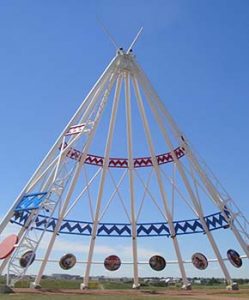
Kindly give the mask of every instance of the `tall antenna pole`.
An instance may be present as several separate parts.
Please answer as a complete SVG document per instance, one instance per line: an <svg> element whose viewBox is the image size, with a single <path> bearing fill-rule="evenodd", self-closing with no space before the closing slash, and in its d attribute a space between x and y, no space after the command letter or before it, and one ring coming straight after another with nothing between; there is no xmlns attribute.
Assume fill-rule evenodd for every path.
<svg viewBox="0 0 249 300"><path fill-rule="evenodd" d="M127 51L127 54L130 52L137 41L143 30L143 27L141 27L134 39L129 47Z"/></svg>
<svg viewBox="0 0 249 300"><path fill-rule="evenodd" d="M113 45L116 51L117 49L118 51L119 47L116 41L113 36L104 24L100 19L101 18L97 17L97 20L100 25L102 29L105 33Z"/></svg>

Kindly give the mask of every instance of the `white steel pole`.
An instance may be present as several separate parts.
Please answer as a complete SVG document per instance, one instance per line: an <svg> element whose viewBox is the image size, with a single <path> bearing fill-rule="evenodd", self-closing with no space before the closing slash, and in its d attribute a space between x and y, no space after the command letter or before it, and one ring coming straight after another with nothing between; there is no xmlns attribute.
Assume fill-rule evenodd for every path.
<svg viewBox="0 0 249 300"><path fill-rule="evenodd" d="M109 163L110 151L112 143L114 129L119 100L122 78L122 74L120 74L117 80L112 109L111 117L106 144L105 151L103 167L101 176L99 188L98 192L97 201L94 220L92 230L91 238L89 248L87 263L83 282L80 287L82 289L88 288L89 277L92 261L93 253L95 245L97 230L99 221L99 217L105 181Z"/></svg>
<svg viewBox="0 0 249 300"><path fill-rule="evenodd" d="M54 155L60 145L61 140L62 138L68 130L73 123L75 119L77 119L82 112L83 109L87 104L89 100L95 94L99 87L107 78L106 79L107 74L111 71L116 64L117 56L115 56L100 77L79 108L76 112L75 114L66 126L57 140L45 157L32 176L26 185L16 199L11 207L2 220L0 226L0 234L1 234L13 215L13 213L21 198L22 198L26 191L29 186L35 178L37 178L44 167L51 159Z"/></svg>
<svg viewBox="0 0 249 300"><path fill-rule="evenodd" d="M246 243L239 232L236 226L228 217L224 210L225 209L224 204L219 195L219 193L202 169L197 159L189 148L187 144L188 143L184 143L185 148L187 148L186 154L191 164L192 163L209 193L214 201L214 202L222 212L225 219L229 224L232 231L241 247L244 251L249 259L249 251L248 247ZM182 136L184 136L180 130L172 117L165 107L148 79L138 64L134 62L135 66L136 66L137 70L143 78L144 84L147 90L150 94L153 99L157 104L160 110L168 122L176 139L177 139L180 144L183 143Z"/></svg>
<svg viewBox="0 0 249 300"><path fill-rule="evenodd" d="M168 134L163 125L162 119L157 111L153 102L147 94L147 100L152 111L158 124L163 135L165 141L170 150L171 154L179 172L183 180L184 184L193 203L203 228L206 234L217 258L225 277L228 284L232 284L232 280L230 275L225 265L219 250L215 241L210 231L209 230L205 221L201 205L196 198L196 197L189 182L181 163L177 158L175 153L173 145L170 140ZM142 86L146 88L144 85ZM142 80L141 83L143 84Z"/></svg>
<svg viewBox="0 0 249 300"><path fill-rule="evenodd" d="M156 157L151 135L148 122L143 104L137 81L138 80L133 76L133 83L138 104L139 109L143 123L149 148L150 154L157 179L158 184L160 189L161 196L163 201L165 212L167 217L171 235L176 254L183 281L183 288L189 289L192 287L188 281L185 270L180 249L176 235L172 217L170 210L168 206L168 202L166 192L164 189L163 185L160 171Z"/></svg>
<svg viewBox="0 0 249 300"><path fill-rule="evenodd" d="M64 215L64 218L68 217L67 216L75 206L78 202L79 200L84 194L91 185L95 179L99 174L101 170L101 168L99 168L95 174L93 176L88 182L84 188L76 198L71 205L67 210Z"/></svg>
<svg viewBox="0 0 249 300"><path fill-rule="evenodd" d="M37 275L34 283L32 283L32 286L35 287L39 286L40 281L45 268L47 263L52 249L59 230L68 206L70 200L73 192L74 192L75 186L78 180L83 163L84 163L88 153L88 150L91 144L93 139L101 117L101 115L99 115L97 120L94 125L94 126L89 135L85 146L84 147L80 161L79 161L76 169L66 196L58 219L47 249L44 259L40 267L39 271ZM106 94L105 95L105 96L109 95L110 92L113 86L116 76L112 75L111 76L112 78ZM104 102L104 106L106 103L106 98ZM102 115L104 109L104 107L101 112Z"/></svg>
<svg viewBox="0 0 249 300"><path fill-rule="evenodd" d="M231 219L229 218L225 212L225 207L224 202L220 199L218 191L216 189L208 177L203 171L198 161L195 157L191 150L189 148L187 144L186 143L184 147L187 149L187 154L189 159L192 163L195 169L201 178L207 190L211 196L215 201L215 202L218 207L223 213L224 218L225 218L228 223L231 230L235 236L239 243L241 247L244 251L247 257L248 259L249 257L249 250L248 246L242 237L234 223L234 213L229 209L230 214L231 212Z"/></svg>
<svg viewBox="0 0 249 300"><path fill-rule="evenodd" d="M130 80L129 73L125 71L125 89L126 111L126 129L127 133L128 167L129 175L130 197L130 206L131 216L132 234L132 238L133 260L133 265L134 281L133 288L137 288L140 286L139 282L138 273L138 266L137 243L137 230L136 225L135 206L134 183L134 169L133 156L132 133L132 120L131 111L130 88Z"/></svg>

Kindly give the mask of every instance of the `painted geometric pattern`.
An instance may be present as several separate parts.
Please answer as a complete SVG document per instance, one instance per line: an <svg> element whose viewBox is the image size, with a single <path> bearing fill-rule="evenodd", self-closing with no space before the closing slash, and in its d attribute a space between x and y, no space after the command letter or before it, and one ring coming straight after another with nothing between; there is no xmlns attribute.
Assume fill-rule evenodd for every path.
<svg viewBox="0 0 249 300"><path fill-rule="evenodd" d="M71 126L66 134L67 135L72 135L77 134L83 131L83 130L85 126L85 124L81 124L77 125Z"/></svg>
<svg viewBox="0 0 249 300"><path fill-rule="evenodd" d="M98 227L97 236L129 237L131 236L131 224L127 223L100 223ZM170 237L169 227L167 222L160 223L137 223L137 237L156 236L165 236ZM64 220L62 224L59 232L63 234L82 235L90 236L91 235L93 223L89 222L86 222L70 220ZM199 219L192 219L190 220L175 221L174 224L176 235L199 233L205 233ZM207 226L210 231L228 227L228 223L220 212L206 216L205 219ZM51 218L48 225L48 220L44 215L39 215L36 220L36 229L43 230L47 224L47 230L48 231L52 232L55 228L57 222L56 218ZM11 222L23 226L27 220L29 213L28 211L15 212Z"/></svg>
<svg viewBox="0 0 249 300"><path fill-rule="evenodd" d="M24 195L15 209L15 211L29 210L33 209L37 209L45 199L45 197L47 194L47 192L43 192L41 193L37 193Z"/></svg>
<svg viewBox="0 0 249 300"><path fill-rule="evenodd" d="M110 158L109 161L109 167L116 168L128 168L128 159L126 158ZM151 157L141 157L139 158L134 158L133 163L134 161L134 168L145 167L150 167L153 165ZM86 165L87 164L99 166L103 166L104 161L104 157L88 154L85 160ZM167 153L161 154L156 156L157 161L159 165L164 164L171 162L173 162L173 158L171 153L169 152ZM67 157L68 157L75 160L80 160L82 153L78 150L71 148L70 148L67 153ZM185 155L185 150L183 147L179 147L174 150L175 154L178 159ZM65 147L67 146L65 143Z"/></svg>

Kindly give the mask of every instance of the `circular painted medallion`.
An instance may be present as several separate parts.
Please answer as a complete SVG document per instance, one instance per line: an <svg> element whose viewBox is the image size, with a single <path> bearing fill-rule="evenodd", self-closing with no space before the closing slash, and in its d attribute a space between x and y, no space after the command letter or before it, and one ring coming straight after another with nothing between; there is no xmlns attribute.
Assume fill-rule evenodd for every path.
<svg viewBox="0 0 249 300"><path fill-rule="evenodd" d="M166 263L165 259L161 256L157 255L153 256L152 256L149 261L150 266L153 270L157 271L161 271L162 270L166 267Z"/></svg>
<svg viewBox="0 0 249 300"><path fill-rule="evenodd" d="M29 265L31 265L34 261L36 256L35 252L34 252L30 250L26 252L21 256L21 257L19 261L21 267L25 268Z"/></svg>
<svg viewBox="0 0 249 300"><path fill-rule="evenodd" d="M192 258L192 262L195 267L200 270L204 270L206 269L208 265L208 261L206 257L201 253L197 253L193 254Z"/></svg>
<svg viewBox="0 0 249 300"><path fill-rule="evenodd" d="M227 252L227 257L230 262L234 267L239 268L242 266L242 259L240 257L239 253L232 249L229 249Z"/></svg>
<svg viewBox="0 0 249 300"><path fill-rule="evenodd" d="M119 269L121 265L121 261L119 257L115 255L110 255L112 256L109 256L105 259L104 264L105 268L110 271L115 271Z"/></svg>
<svg viewBox="0 0 249 300"><path fill-rule="evenodd" d="M67 254L62 257L61 258L59 262L60 267L65 270L69 270L69 269L73 268L76 263L76 261L77 261L75 256L74 255L69 253L70 254Z"/></svg>
<svg viewBox="0 0 249 300"><path fill-rule="evenodd" d="M4 239L0 244L0 259L4 259L11 255L15 248L16 243L17 245L18 240L18 236L13 234Z"/></svg>

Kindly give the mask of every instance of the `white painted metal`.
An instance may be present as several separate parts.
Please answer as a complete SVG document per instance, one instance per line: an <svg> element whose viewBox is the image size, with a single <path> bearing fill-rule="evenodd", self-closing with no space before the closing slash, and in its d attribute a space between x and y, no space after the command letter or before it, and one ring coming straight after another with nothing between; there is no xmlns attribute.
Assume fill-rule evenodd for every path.
<svg viewBox="0 0 249 300"><path fill-rule="evenodd" d="M174 246L181 274L183 281L183 288L190 288L190 284L187 278L184 266L180 249L176 235L172 217L170 210L168 206L168 202L166 192L164 189L161 177L160 171L156 157L154 148L150 131L143 104L138 85L137 79L133 76L133 83L140 113L145 131L148 144L151 158L153 163L153 167L155 171L161 195L163 201L164 207L168 222L172 239Z"/></svg>
<svg viewBox="0 0 249 300"><path fill-rule="evenodd" d="M110 40L113 45L116 51L117 50L118 50L119 47L117 42L116 41L113 36L104 24L99 17L97 17L97 21L98 21L103 30L106 34Z"/></svg>
<svg viewBox="0 0 249 300"><path fill-rule="evenodd" d="M43 171L44 167L48 165L55 155L61 143L63 137L70 127L70 126L74 125L75 120L81 115L83 110L87 107L90 99L95 94L101 84L107 80L107 76L113 69L116 65L117 56L115 56L100 77L86 97L74 115L68 123L54 144L49 151L28 182L24 188L18 196L11 207L2 220L0 226L0 235L12 217L15 209L18 204L22 198L29 188L31 184Z"/></svg>
<svg viewBox="0 0 249 300"><path fill-rule="evenodd" d="M176 182L173 181L166 173L162 168L161 171L161 172L164 176L170 183L173 187L174 189L177 193L181 200L185 202L186 204L195 215L197 215L197 213L194 207L183 194L181 191L181 189L177 186Z"/></svg>
<svg viewBox="0 0 249 300"><path fill-rule="evenodd" d="M172 182L172 186L171 201L171 213L174 220L175 204L175 189L176 183L175 185L176 175L176 164L174 163L173 169Z"/></svg>
<svg viewBox="0 0 249 300"><path fill-rule="evenodd" d="M249 250L247 245L237 228L234 221L236 220L237 215L233 213L232 209L229 206L229 211L232 215L232 219L228 218L224 210L226 205L229 203L224 203L221 196L206 174L200 165L194 154L188 146L188 144L182 140L183 135L185 141L185 136L179 129L174 120L165 107L156 92L148 79L142 70L141 67L136 64L136 68L140 75L143 79L144 85L146 89L152 98L157 104L158 108L164 116L168 122L176 139L179 143L185 145L183 146L187 149L186 153L187 157L192 165L194 166L196 171L199 175L206 188L214 202L222 212L225 219L230 224L230 228L247 256L249 259Z"/></svg>
<svg viewBox="0 0 249 300"><path fill-rule="evenodd" d="M127 174L127 170L124 171L118 183L119 184L116 184L112 174L110 171L111 170L107 170L110 172L108 172L110 176L115 187L115 188L107 203L106 204L105 208L102 211L102 213L100 217L99 218L99 222L101 221L108 209L116 194L117 194L120 200L122 206L124 210L127 217L127 219L130 223L130 217L127 210L124 202L120 194L119 189L119 188L122 183L124 179Z"/></svg>
<svg viewBox="0 0 249 300"><path fill-rule="evenodd" d="M87 184L84 188L76 198L71 205L67 210L64 217L66 217L71 211L73 209L80 199L91 185L96 177L98 176L101 170L101 169L100 167L97 171Z"/></svg>
<svg viewBox="0 0 249 300"><path fill-rule="evenodd" d="M240 233L245 242L245 243L249 245L249 220L245 217L240 209L236 203L232 198L224 187L212 171L207 165L204 160L197 152L198 151L191 151L194 152L197 159L202 168L205 172L206 175L212 183L217 191L219 192L220 197L225 203L228 202L230 207L233 211L237 215L235 220L237 229Z"/></svg>
<svg viewBox="0 0 249 300"><path fill-rule="evenodd" d="M224 218L226 219L230 226L230 228L234 234L243 250L244 250L248 258L249 258L249 251L247 245L243 239L236 226L234 223L234 219L236 219L236 213L235 215L229 207L229 211L231 214L231 218L228 218L225 212L224 211L226 203L223 202L221 197L216 189L203 170L195 157L194 153L192 152L187 143L184 143L184 147L185 147L187 151L186 152L188 158L192 164L202 180L202 181L206 187L207 190L210 194L212 198L223 214ZM180 132L172 118L171 116L168 120L171 125L173 129L174 127L174 132L176 137L179 141L184 142L179 137L183 136ZM165 107L163 111L164 112L166 116L170 115L165 113L166 110ZM159 102L160 107L162 107L161 103ZM155 100L159 100L156 96Z"/></svg>
<svg viewBox="0 0 249 300"><path fill-rule="evenodd" d="M60 205L61 199L66 183L69 179L71 174L69 173L67 177L63 176L63 181L61 180L59 171L58 176L52 184L46 197L45 201L41 204L39 208L34 210L34 211L31 215L30 221L26 226L25 231L22 237L19 241L17 246L14 251L9 261L7 272L7 286L14 286L17 281L21 279L25 275L28 268L29 264L24 268L19 264L19 259L25 252L30 251L36 252L49 224L56 209ZM43 230L39 231L34 230L36 221L39 214L47 215L47 222ZM15 274L15 277L11 276Z"/></svg>
<svg viewBox="0 0 249 300"><path fill-rule="evenodd" d="M128 72L125 72L125 92L126 114L126 130L127 140L128 162L129 181L130 199L130 212L131 216L132 236L132 241L133 263L133 269L134 279L133 288L137 288L141 285L139 284L138 271L138 265L137 242L137 234L136 221L135 204L134 181L134 175L133 152L132 129L131 103L130 94L130 77Z"/></svg>
<svg viewBox="0 0 249 300"><path fill-rule="evenodd" d="M54 213L56 208L59 206L59 218L56 225L60 228L59 225L63 219L65 210L73 192L78 176L77 174L80 170L77 169L72 181L65 201L61 212L61 208L62 195L65 189L66 183L71 176L71 172L66 175L62 172L66 162L69 161L61 154L66 151L61 147L61 152L58 156L56 169L53 177L49 176L51 179L50 187L48 191L48 196L46 199L37 210L37 214L43 209L45 214L48 213L48 217L47 224L41 232L34 234L32 230L35 225L33 225L36 221L36 217L33 218L30 223L12 256L9 262L8 268L7 285L13 285L18 280L22 278L26 272L29 266L22 268L18 263L18 258L20 255L28 250L35 252L39 245L42 239L50 220ZM89 134L88 143L90 143L97 126L99 118L103 110L103 104L105 104L113 84L116 78L110 73L109 87L104 94L101 104L95 118L96 127L95 130L88 131L87 134ZM49 255L53 245L57 232L57 227L51 239L51 242L48 249L43 263L41 267L37 278L40 280L41 274L44 269L47 262L47 258ZM97 97L91 100L83 115L83 120L87 118L98 99ZM88 147L85 147L85 152L81 157L81 161L83 158L83 163L87 155L87 151ZM85 133L84 130L75 137L78 138ZM16 274L15 278L10 278L10 274ZM94 95L99 95L99 89ZM59 176L61 172L63 176ZM63 144L65 140L63 137ZM108 78L104 79L107 81Z"/></svg>
<svg viewBox="0 0 249 300"><path fill-rule="evenodd" d="M89 277L90 273L91 266L93 253L95 245L97 230L99 221L99 217L101 206L102 199L104 188L105 181L108 168L109 160L114 128L116 119L116 115L119 101L121 84L122 80L122 74L120 74L117 80L113 103L111 118L109 126L108 134L107 139L105 151L103 167L100 182L98 194L97 199L97 203L95 212L95 216L93 224L91 238L89 248L88 257L88 261L85 272L84 279L83 283L81 285L81 289L88 288Z"/></svg>
<svg viewBox="0 0 249 300"><path fill-rule="evenodd" d="M93 222L94 217L92 203L92 199L90 189L89 182L86 169L83 165L83 171L85 179L86 184L86 188L88 197L87 196L89 205L91 219Z"/></svg>
<svg viewBox="0 0 249 300"><path fill-rule="evenodd" d="M143 196L139 207L138 210L136 218L136 221L137 223L141 214L144 203L147 193L148 188L150 183L151 177L153 170L151 170L147 179L146 184L144 184L143 180L142 182L144 189ZM136 171L135 174L136 176ZM163 213L162 215L164 216Z"/></svg>
<svg viewBox="0 0 249 300"><path fill-rule="evenodd" d="M177 260L166 263L178 263L183 281L183 288L191 287L187 279L184 264L191 262L183 260L175 230L173 221L175 192L182 196L175 182L175 166L179 173L188 193L192 203L187 203L198 216L215 254L217 258L208 261L218 261L228 283L232 285L232 280L216 243L206 224L202 206L198 193L198 183L195 176L197 174L203 184L205 191L220 209L239 243L249 259L249 250L235 223L237 216L229 206L230 218L225 211L225 206L228 206L230 200L225 201L201 165L171 116L166 109L146 76L131 54L131 50L141 33L142 27L126 53L119 48L117 54L103 73L59 137L0 224L0 235L13 215L15 208L25 193L30 192L40 184L40 191L49 191L45 202L38 209L33 211L28 221L18 234L20 240L12 256L4 260L0 267L0 274L8 263L8 276L7 281L8 285L12 285L25 274L28 268L21 268L18 264L20 255L28 250L36 251L47 229L46 225L43 231L33 234L32 230L35 225L37 215L42 211L47 216L48 224L57 209L59 217L35 281L31 286L38 287L47 263L52 250L63 220L73 208L85 192L87 191L93 223L87 262L79 262L86 263L85 276L80 288L87 288L92 264L100 264L93 261L93 256L99 222L105 213L114 197L117 193L132 228L132 246L133 262L123 262L123 264L133 264L134 288L139 288L138 265L146 263L138 261L137 244L137 231L136 224L143 205L146 193L150 196L164 218L168 222ZM153 165L152 169L155 173L162 200L164 212L160 207L149 190L150 175L146 184L134 168L131 105L130 77L131 75L136 99ZM116 86L113 100L112 111L105 148L104 162L89 182L85 172L86 186L68 209L69 204L98 125L113 86L116 81ZM119 103L121 86L123 81L123 75L125 84L126 123L128 161L128 171L125 171L117 185L109 169L110 153ZM151 110L174 160L173 176L170 180L172 187L172 209L168 203L168 196L164 188L162 176L167 176L158 165L151 133L139 87L139 83L142 87ZM164 124L162 116L166 119L175 138L184 147L187 158L191 166L190 173L195 188L195 192L191 185L184 166L175 154L173 144ZM70 162L75 166L66 172L69 159L66 156L69 149L81 139L85 138L80 161ZM130 216L120 194L119 189L123 179L128 172L129 179L130 205ZM140 179L144 188L144 193L141 204L136 218L135 205L135 197L134 174ZM108 171L115 188L106 206L101 213L102 200ZM93 213L91 197L89 187L101 170L101 175L96 205L95 216ZM84 124L84 129L72 134L67 133L71 127L79 126L79 124ZM16 279L11 281L9 276L13 274L17 275ZM58 148L62 145L61 150L58 155ZM70 183L69 188L65 189L67 183Z"/></svg>
<svg viewBox="0 0 249 300"><path fill-rule="evenodd" d="M232 212L231 208L229 206L229 211L232 217L228 218L224 210L225 208L228 204L223 202L217 191L214 186L209 179L205 174L201 168L198 162L195 158L193 153L192 153L190 149L188 149L186 144L188 156L194 167L197 172L202 179L202 180L208 191L212 197L215 201L217 205L223 213L223 215L227 221L229 225L229 227L237 239L241 247L244 251L248 258L249 258L249 251L248 246L242 237L237 228L234 222L236 218L236 214Z"/></svg>
<svg viewBox="0 0 249 300"><path fill-rule="evenodd" d="M20 241L22 239L23 235L24 234L26 230L26 225L27 227L29 223L30 225L30 222L34 216L34 214L37 212L33 211L28 218L24 225L25 226L22 226L17 235L18 237L18 241ZM9 262L9 261L11 257L10 255L9 257L5 258L2 263L0 267L0 275L4 274L3 273L3 271Z"/></svg>
<svg viewBox="0 0 249 300"><path fill-rule="evenodd" d="M178 264L178 261L176 260L167 260L167 265L173 265ZM92 261L92 265L103 265L103 261ZM133 261L122 261L122 265L133 265ZM59 263L60 260L56 259L49 259L48 262L51 263ZM208 261L210 263L216 263L218 259L214 258L209 258ZM138 264L141 265L148 265L148 261L138 261ZM77 260L77 264L87 264L87 261L85 261ZM184 260L183 263L186 264L192 264L192 260ZM40 262L44 261L43 260L43 258L36 258L35 261ZM247 256L245 255L240 256L240 257L242 260L247 259ZM226 257L224 257L223 259L224 261L228 261L230 260Z"/></svg>
<svg viewBox="0 0 249 300"><path fill-rule="evenodd" d="M146 185L141 177L137 171L135 169L135 173L138 179L139 179L143 186L144 190L148 195L151 199L159 211L164 220L167 222L167 217L165 213L164 211L163 213L163 211L155 198L152 194L147 185ZM140 210L137 215L137 222L140 214L140 212L142 208L142 203L140 209Z"/></svg>
<svg viewBox="0 0 249 300"><path fill-rule="evenodd" d="M110 73L109 75L110 76L105 78L105 80L101 86L99 87L91 101L86 108L80 120L80 123L91 124L91 126L94 126L94 122L91 121L93 120L88 118L90 114L92 118L92 114L95 107L98 102L100 94L102 90L108 79L109 79L109 86L113 83L114 79L114 73ZM50 169L52 167L57 163L59 159L62 160L65 158L67 153L71 146L73 146L81 137L87 133L89 134L89 133L88 129L86 132L84 130L79 133L71 138L64 149L62 148L59 155L58 155L40 175L40 176L35 179L30 186L28 191L36 185L37 183ZM95 120L98 119L98 116L102 109L101 105L100 105L97 110L96 117L95 115ZM108 98L107 93L109 93L110 88L107 88L104 96L103 99L104 99Z"/></svg>
<svg viewBox="0 0 249 300"><path fill-rule="evenodd" d="M217 245L211 233L208 228L204 218L203 212L201 204L197 199L195 194L194 193L182 166L180 160L178 160L174 151L174 148L171 142L167 132L164 127L162 119L160 115L156 109L154 104L151 100L148 94L147 96L147 100L152 111L159 126L165 141L170 150L171 154L184 183L184 184L193 203L203 228L207 236L219 263L228 284L232 284L232 280L227 268L226 267L222 259L222 257L219 250ZM144 88L147 88L144 86L143 84Z"/></svg>
<svg viewBox="0 0 249 300"><path fill-rule="evenodd" d="M134 46L136 42L141 34L143 30L143 27L141 27L134 39L129 47L127 51L127 54L131 53L130 52Z"/></svg>
<svg viewBox="0 0 249 300"><path fill-rule="evenodd" d="M110 82L107 90L106 91L102 100L102 105L99 109L99 114L97 115L92 129L88 136L86 144L83 146L81 159L77 164L75 173L73 177L62 207L56 226L54 230L47 249L45 256L35 280L32 284L33 287L39 286L41 278L45 269L46 265L55 241L62 222L65 216L66 211L68 207L72 194L73 193L80 174L80 172L87 156L89 148L93 140L96 131L106 103L111 90L112 90L113 84L117 76L111 75Z"/></svg>

